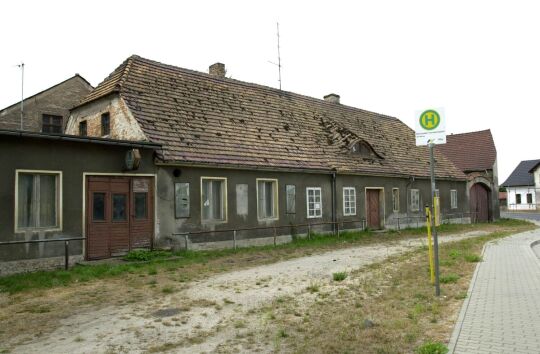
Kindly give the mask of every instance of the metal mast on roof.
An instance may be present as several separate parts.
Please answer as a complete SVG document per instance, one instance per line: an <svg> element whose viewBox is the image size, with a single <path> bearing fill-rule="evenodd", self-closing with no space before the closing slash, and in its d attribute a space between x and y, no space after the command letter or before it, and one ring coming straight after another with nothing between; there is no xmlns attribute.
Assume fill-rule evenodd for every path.
<svg viewBox="0 0 540 354"><path fill-rule="evenodd" d="M24 62L20 62L22 63L17 65L20 69L21 67L21 100L20 119L20 130L23 130L23 126L24 106Z"/></svg>
<svg viewBox="0 0 540 354"><path fill-rule="evenodd" d="M279 26L279 22L277 22L277 40L278 58L278 62L277 64L271 61L268 62L275 65L279 68L278 69L279 79L278 78L279 84L279 88L281 91L281 85L282 81L281 80L281 68L280 49L280 41Z"/></svg>

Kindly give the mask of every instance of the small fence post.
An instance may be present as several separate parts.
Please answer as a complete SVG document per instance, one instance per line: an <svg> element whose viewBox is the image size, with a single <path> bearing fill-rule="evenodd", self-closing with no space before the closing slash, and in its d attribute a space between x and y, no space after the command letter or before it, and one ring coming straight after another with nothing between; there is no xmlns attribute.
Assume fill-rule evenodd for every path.
<svg viewBox="0 0 540 354"><path fill-rule="evenodd" d="M336 228L337 236L338 238L340 237L340 233L339 222L336 222L335 226L336 224Z"/></svg>
<svg viewBox="0 0 540 354"><path fill-rule="evenodd" d="M185 247L186 251L189 250L189 238L188 234L186 234L184 235L185 239Z"/></svg>
<svg viewBox="0 0 540 354"><path fill-rule="evenodd" d="M307 236L309 240L311 237L311 226L308 222L307 228L308 226L307 232Z"/></svg>
<svg viewBox="0 0 540 354"><path fill-rule="evenodd" d="M400 229L400 219L398 216L397 221L397 228L399 232Z"/></svg>
<svg viewBox="0 0 540 354"><path fill-rule="evenodd" d="M236 230L233 230L233 247L235 251L237 248L236 240L237 232Z"/></svg>
<svg viewBox="0 0 540 354"><path fill-rule="evenodd" d="M274 236L273 234L274 238L273 236L274 248L277 244L277 231L276 227L273 228L274 232Z"/></svg>
<svg viewBox="0 0 540 354"><path fill-rule="evenodd" d="M69 268L69 241L66 240L65 243L65 270L68 270Z"/></svg>
<svg viewBox="0 0 540 354"><path fill-rule="evenodd" d="M419 220L417 216L416 221L416 227L419 228Z"/></svg>

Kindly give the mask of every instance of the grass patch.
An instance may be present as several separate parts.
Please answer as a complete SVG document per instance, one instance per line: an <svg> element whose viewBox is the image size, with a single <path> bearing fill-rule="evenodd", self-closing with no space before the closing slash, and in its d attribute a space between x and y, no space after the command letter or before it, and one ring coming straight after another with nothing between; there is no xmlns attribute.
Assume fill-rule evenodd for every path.
<svg viewBox="0 0 540 354"><path fill-rule="evenodd" d="M440 276L440 280L439 278L441 284L445 284L454 283L458 281L460 277L456 274L446 274L448 275L444 275Z"/></svg>
<svg viewBox="0 0 540 354"><path fill-rule="evenodd" d="M308 292L313 293L319 292L320 288L318 284L313 283L309 285L306 289Z"/></svg>
<svg viewBox="0 0 540 354"><path fill-rule="evenodd" d="M464 259L468 262L474 263L482 261L482 257L480 255L474 254L466 254L464 257Z"/></svg>
<svg viewBox="0 0 540 354"><path fill-rule="evenodd" d="M337 273L333 273L332 277L334 281L342 281L346 279L348 274L346 273L348 272L335 272Z"/></svg>
<svg viewBox="0 0 540 354"><path fill-rule="evenodd" d="M422 345L418 347L415 351L416 354L444 354L448 353L449 349L443 344L439 342L427 342Z"/></svg>
<svg viewBox="0 0 540 354"><path fill-rule="evenodd" d="M68 270L44 271L0 277L0 292L6 292L11 294L39 289L47 289L114 277L118 277L127 274L142 275L140 274L157 275L161 269L172 271L183 267L184 280L188 281L195 277L209 273L229 270L247 265L251 266L270 263L292 258L305 256L329 250L378 243L383 243L425 236L425 228L398 231L390 231L383 233L374 233L370 231L354 232L341 232L339 238L329 235L312 234L310 239L297 237L293 242L282 244L275 247L273 245L247 248L205 251L186 251L174 252L136 250L131 252L125 258L134 260L123 263L114 264L77 265ZM526 221L513 219L502 219L494 223L466 225L455 224L441 225L438 229L439 234L443 235L449 233L480 230L491 230L505 228L523 228L532 227L530 223ZM463 254L471 252L468 250L463 250Z"/></svg>
<svg viewBox="0 0 540 354"><path fill-rule="evenodd" d="M170 286L166 286L162 288L162 293L166 294L170 294L174 292L175 292L175 291L174 287Z"/></svg>

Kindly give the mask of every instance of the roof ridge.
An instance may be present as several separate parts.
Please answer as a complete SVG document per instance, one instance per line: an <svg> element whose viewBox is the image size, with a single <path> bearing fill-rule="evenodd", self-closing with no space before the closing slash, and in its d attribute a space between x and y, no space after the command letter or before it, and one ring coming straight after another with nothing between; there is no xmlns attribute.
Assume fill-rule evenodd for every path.
<svg viewBox="0 0 540 354"><path fill-rule="evenodd" d="M123 85L126 80L127 76L129 75L132 64L134 60L140 58L140 56L134 54L125 60L126 64L123 69L121 74L115 86L120 90L121 90Z"/></svg>

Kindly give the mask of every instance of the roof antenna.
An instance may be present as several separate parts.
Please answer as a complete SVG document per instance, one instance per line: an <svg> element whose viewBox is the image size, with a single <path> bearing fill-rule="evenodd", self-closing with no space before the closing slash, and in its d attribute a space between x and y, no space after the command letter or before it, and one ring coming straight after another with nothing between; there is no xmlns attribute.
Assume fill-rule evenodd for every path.
<svg viewBox="0 0 540 354"><path fill-rule="evenodd" d="M278 58L278 62L277 64L273 62L269 61L269 63L270 63L277 66L278 67L279 79L278 78L279 84L279 88L281 91L281 86L282 82L281 77L281 68L280 49L280 41L279 26L279 22L277 22L277 42Z"/></svg>
<svg viewBox="0 0 540 354"><path fill-rule="evenodd" d="M20 120L20 128L21 132L23 129L23 125L24 105L24 62L20 62L22 63L17 65L20 69L21 67L21 102L20 115L21 113Z"/></svg>

